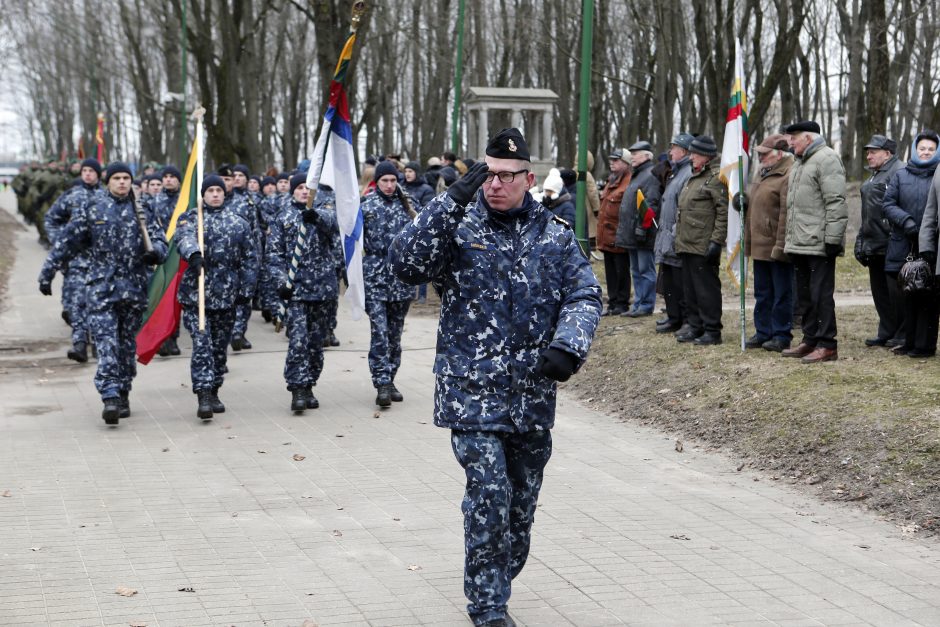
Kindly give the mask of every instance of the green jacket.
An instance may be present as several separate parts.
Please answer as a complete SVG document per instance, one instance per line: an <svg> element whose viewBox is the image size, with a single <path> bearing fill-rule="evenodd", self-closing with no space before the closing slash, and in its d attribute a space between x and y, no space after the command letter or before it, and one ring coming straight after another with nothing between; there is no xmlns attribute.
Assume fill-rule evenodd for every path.
<svg viewBox="0 0 940 627"><path fill-rule="evenodd" d="M844 167L837 153L825 144L821 136L809 146L801 157L797 156L790 171L787 195L787 219L784 251L788 254L798 254L818 256L825 256L825 243L844 246L848 212L845 197L846 184Z"/></svg>
<svg viewBox="0 0 940 627"><path fill-rule="evenodd" d="M710 240L724 247L727 231L728 209L728 194L726 184L719 178L720 158L716 156L698 172L693 172L678 198L678 216L676 226L675 251L680 254L686 253L705 256Z"/></svg>

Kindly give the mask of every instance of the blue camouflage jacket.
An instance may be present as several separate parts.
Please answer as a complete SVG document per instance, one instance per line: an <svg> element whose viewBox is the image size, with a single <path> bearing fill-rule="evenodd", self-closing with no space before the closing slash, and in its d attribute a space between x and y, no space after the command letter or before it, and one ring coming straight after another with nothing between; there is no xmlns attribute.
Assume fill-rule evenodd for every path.
<svg viewBox="0 0 940 627"><path fill-rule="evenodd" d="M65 227L77 209L89 203L94 196L102 191L97 185L91 187L81 184L68 190L59 196L47 212L44 219L44 223L48 239L54 244L60 237ZM87 252L80 252L74 256L68 264L69 269L73 271L78 270L84 271L88 266L89 261Z"/></svg>
<svg viewBox="0 0 940 627"><path fill-rule="evenodd" d="M300 301L321 301L335 299L338 294L338 281L336 271L334 245L337 228L335 217L327 210L317 208L318 222L306 225L306 244L300 251L298 270L293 281L294 292L292 300ZM291 202L278 214L270 228L266 253L273 284L278 287L285 285L299 230L303 222L301 213L307 207L301 203Z"/></svg>
<svg viewBox="0 0 940 627"><path fill-rule="evenodd" d="M363 218L363 276L366 300L389 301L387 302L410 300L414 298L415 292L413 287L405 284L395 276L388 261L388 251L395 237L410 223L412 219L398 197L386 197L377 190L367 196L360 206ZM412 206L417 211L420 207L415 205L412 199Z"/></svg>
<svg viewBox="0 0 940 627"><path fill-rule="evenodd" d="M337 270L345 269L345 255L343 250L342 241L336 219L335 192L329 188L322 187L318 190L315 198L314 207L328 212L336 224L336 228L333 235L333 252Z"/></svg>
<svg viewBox="0 0 940 627"><path fill-rule="evenodd" d="M573 355L579 369L585 360L600 316L602 291L572 232L527 193L523 207L503 216L487 208L484 201L469 204L465 211L445 193L434 199L396 239L389 257L397 277L413 285L432 281L441 294L442 302L434 370L436 378L434 421L439 426L453 429L516 432L550 429L554 423L556 383L535 370L539 355L551 346Z"/></svg>
<svg viewBox="0 0 940 627"><path fill-rule="evenodd" d="M141 229L135 212L133 194L120 199L108 192L93 194L91 202L79 207L75 207L71 218L45 261L40 278L50 279L70 260L83 251L88 251L89 265L86 277L87 290L86 299L91 311L99 311L116 302L128 302L135 305L146 306L148 299L148 288L150 269L141 259L145 251ZM167 253L167 244L164 232L150 214L146 212L148 236L161 264Z"/></svg>
<svg viewBox="0 0 940 627"><path fill-rule="evenodd" d="M153 199L153 211L157 220L164 229L169 228L169 223L175 210L179 197L179 190L171 192L163 190Z"/></svg>
<svg viewBox="0 0 940 627"><path fill-rule="evenodd" d="M203 217L204 248L203 255L206 262L205 279L205 307L209 310L225 310L231 308L239 296L245 299L251 298L259 270L259 261L248 222L223 205L215 209L204 204ZM192 207L179 217L174 237L181 257L188 260L192 254L198 251L197 211ZM181 305L188 307L198 305L198 273L191 268L187 268L182 278L178 291L178 299Z"/></svg>

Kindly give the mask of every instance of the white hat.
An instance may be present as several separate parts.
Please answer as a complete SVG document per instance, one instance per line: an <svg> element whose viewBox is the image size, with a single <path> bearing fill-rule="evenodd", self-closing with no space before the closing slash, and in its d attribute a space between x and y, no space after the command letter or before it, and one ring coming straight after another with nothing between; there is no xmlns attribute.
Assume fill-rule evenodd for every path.
<svg viewBox="0 0 940 627"><path fill-rule="evenodd" d="M557 196L564 188L564 183L557 168L551 168L543 183L543 189L553 191Z"/></svg>

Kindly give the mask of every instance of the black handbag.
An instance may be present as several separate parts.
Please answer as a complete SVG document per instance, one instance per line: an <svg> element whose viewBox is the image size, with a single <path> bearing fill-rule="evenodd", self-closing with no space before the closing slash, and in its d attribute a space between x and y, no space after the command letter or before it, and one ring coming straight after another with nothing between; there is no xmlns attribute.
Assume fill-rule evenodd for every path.
<svg viewBox="0 0 940 627"><path fill-rule="evenodd" d="M908 294L927 292L934 288L934 276L933 269L929 263L923 259L914 259L912 255L908 255L905 263L900 270L897 278L899 287L903 293Z"/></svg>

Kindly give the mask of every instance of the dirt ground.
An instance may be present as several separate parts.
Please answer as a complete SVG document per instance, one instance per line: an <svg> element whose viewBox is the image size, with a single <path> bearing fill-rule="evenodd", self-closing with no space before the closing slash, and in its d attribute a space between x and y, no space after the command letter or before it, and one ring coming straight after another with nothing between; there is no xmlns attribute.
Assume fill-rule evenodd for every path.
<svg viewBox="0 0 940 627"><path fill-rule="evenodd" d="M16 254L15 244L14 244L16 232L24 227L5 211L0 210L0 311L5 307L5 298L8 282L8 277L13 265Z"/></svg>
<svg viewBox="0 0 940 627"><path fill-rule="evenodd" d="M671 334L655 334L653 318L634 320L619 317L603 319L587 364L566 387L593 408L610 413L622 421L638 421L704 447L729 453L735 467L763 470L769 480L791 483L828 500L855 502L894 521L905 532L932 535L940 534L940 391L935 384L939 370L937 359L912 359L862 344L875 330L876 319L873 307L839 308L839 361L810 366L760 349L742 353L735 339L718 347L698 347L677 343ZM725 313L726 334L736 338L737 314Z"/></svg>

